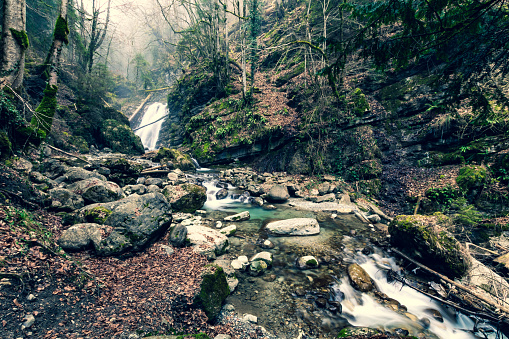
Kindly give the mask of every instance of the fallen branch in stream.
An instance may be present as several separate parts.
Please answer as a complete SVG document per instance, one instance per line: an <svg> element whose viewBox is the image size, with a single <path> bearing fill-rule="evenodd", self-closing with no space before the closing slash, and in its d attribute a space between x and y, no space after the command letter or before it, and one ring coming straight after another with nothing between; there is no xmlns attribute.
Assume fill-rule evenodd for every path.
<svg viewBox="0 0 509 339"><path fill-rule="evenodd" d="M391 250L395 253L399 255L417 266L434 275L454 286L468 293L492 307L506 313L506 315L500 315L506 320L503 320L509 324L509 319L507 315L509 315L509 309L496 303L482 295L472 290L460 283L456 282L441 274L416 261L409 257L403 253L396 249L392 248Z"/></svg>
<svg viewBox="0 0 509 339"><path fill-rule="evenodd" d="M140 105L135 111L132 115L129 121L133 121L132 120L144 106L149 99L151 98L152 94L151 92L143 101Z"/></svg>
<svg viewBox="0 0 509 339"><path fill-rule="evenodd" d="M509 326L509 319L507 318L494 315L482 311L476 310L471 310L461 306L451 301L446 300L440 297L433 295L422 290L417 287L407 283L404 277L400 277L395 274L392 277L392 278L422 294L427 296L439 302L454 308L459 311L465 314L469 314L483 319L498 323L498 322L503 321Z"/></svg>
<svg viewBox="0 0 509 339"><path fill-rule="evenodd" d="M147 169L140 172L140 174L146 174L144 173L148 172L160 169L166 167L166 165L160 165L162 166L158 166Z"/></svg>
<svg viewBox="0 0 509 339"><path fill-rule="evenodd" d="M139 174L167 174L171 172L168 170L150 170L148 171L142 172Z"/></svg>

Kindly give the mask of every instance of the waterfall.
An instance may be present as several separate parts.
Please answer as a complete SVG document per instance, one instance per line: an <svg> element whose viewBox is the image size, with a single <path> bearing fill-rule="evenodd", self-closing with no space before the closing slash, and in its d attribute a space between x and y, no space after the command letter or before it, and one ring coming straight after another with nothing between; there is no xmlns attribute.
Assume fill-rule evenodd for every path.
<svg viewBox="0 0 509 339"><path fill-rule="evenodd" d="M167 114L167 105L160 103L153 103L146 109L139 126L142 127L134 132L139 136L145 148L149 150L154 150L156 146L159 137L159 133L162 125L165 119L164 118Z"/></svg>

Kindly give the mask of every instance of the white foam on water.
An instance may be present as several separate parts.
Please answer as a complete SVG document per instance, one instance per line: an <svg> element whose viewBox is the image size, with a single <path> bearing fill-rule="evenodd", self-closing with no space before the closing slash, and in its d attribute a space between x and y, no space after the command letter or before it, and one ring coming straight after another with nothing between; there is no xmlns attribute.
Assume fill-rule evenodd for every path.
<svg viewBox="0 0 509 339"><path fill-rule="evenodd" d="M471 332L474 327L474 321L461 313L455 313L452 317L450 312L440 303L399 282L388 283L386 277L386 271L384 267L390 267L394 272L399 272L400 268L395 264L394 258L388 257L383 257L378 254L368 256L358 253L354 259L373 279L381 292L407 307L407 312L418 319L427 318L430 322L429 331L441 338L448 339L463 339L478 338ZM343 278L335 289L343 292L345 298L342 302L343 314L353 326L382 328L388 330L393 330L397 328L403 328L410 331L410 335L416 335L422 331L422 325L413 321L409 318L381 304L368 294L359 292L352 287L347 278ZM443 318L443 323L435 319L429 314L430 308L439 311ZM496 334L494 333L488 338L496 338ZM506 338L503 334L501 338Z"/></svg>

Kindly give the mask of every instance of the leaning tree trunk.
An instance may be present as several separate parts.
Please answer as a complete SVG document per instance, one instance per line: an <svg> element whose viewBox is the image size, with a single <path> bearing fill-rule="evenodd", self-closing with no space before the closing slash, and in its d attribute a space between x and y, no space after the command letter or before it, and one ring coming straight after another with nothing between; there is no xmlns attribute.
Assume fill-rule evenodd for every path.
<svg viewBox="0 0 509 339"><path fill-rule="evenodd" d="M0 80L0 88L8 85L15 89L21 87L23 83L23 78L25 62L25 52L29 45L29 41L26 32L26 4L25 0L3 0L4 9L2 27L2 42Z"/></svg>
<svg viewBox="0 0 509 339"><path fill-rule="evenodd" d="M68 44L68 37L69 31L67 23L67 12L68 0L61 0L60 13L55 25L53 42L46 61L48 81L45 89L43 98L36 110L31 122L32 126L36 129L42 140L51 130L53 117L57 107L57 101L56 96L58 89L57 85L58 79L58 71L60 64L61 55L64 44Z"/></svg>

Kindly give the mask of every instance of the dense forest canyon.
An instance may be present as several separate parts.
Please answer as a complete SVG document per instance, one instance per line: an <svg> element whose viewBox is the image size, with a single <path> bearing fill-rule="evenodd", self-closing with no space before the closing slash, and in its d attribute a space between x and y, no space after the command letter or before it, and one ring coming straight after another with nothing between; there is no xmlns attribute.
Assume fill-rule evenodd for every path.
<svg viewBox="0 0 509 339"><path fill-rule="evenodd" d="M0 120L0 338L282 338L509 338L509 0L486 0L1 0Z"/></svg>

